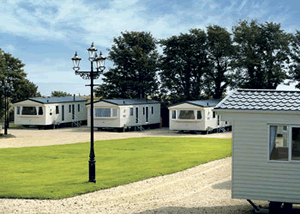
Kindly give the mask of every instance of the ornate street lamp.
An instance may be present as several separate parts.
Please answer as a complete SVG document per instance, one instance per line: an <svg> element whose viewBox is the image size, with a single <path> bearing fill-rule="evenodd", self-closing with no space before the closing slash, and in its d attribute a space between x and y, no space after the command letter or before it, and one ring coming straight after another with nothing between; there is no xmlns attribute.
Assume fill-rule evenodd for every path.
<svg viewBox="0 0 300 214"><path fill-rule="evenodd" d="M5 112L4 127L4 134L7 135L7 131L9 123L8 112L8 97L13 90L12 86L13 87L12 83L13 79L11 78L5 78L3 82L0 83L0 86L4 95L5 100L5 104L4 108Z"/></svg>
<svg viewBox="0 0 300 214"><path fill-rule="evenodd" d="M73 58L72 59L75 72L76 75L80 75L81 78L86 79L90 79L91 81L90 88L91 86L91 118L90 122L91 126L91 136L90 138L91 140L89 160L89 182L93 182L96 183L95 174L95 164L94 141L94 120L93 91L93 87L95 86L93 81L94 79L98 79L103 72L105 68L105 59L107 58L102 55L101 50L98 58L97 54L97 50L94 46L94 43L92 43L91 47L87 49L89 54L89 60L91 63L91 70L89 71L79 71L80 67L79 66L81 58L79 57L78 56L76 51L75 54ZM94 62L96 67L96 71L94 71Z"/></svg>

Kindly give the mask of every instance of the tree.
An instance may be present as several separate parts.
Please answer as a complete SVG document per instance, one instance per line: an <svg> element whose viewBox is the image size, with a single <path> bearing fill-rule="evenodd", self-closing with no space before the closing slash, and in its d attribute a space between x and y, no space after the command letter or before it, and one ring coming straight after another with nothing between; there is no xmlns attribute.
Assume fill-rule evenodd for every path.
<svg viewBox="0 0 300 214"><path fill-rule="evenodd" d="M160 40L160 43L163 49L163 55L160 60L160 67L161 69L160 76L162 83L162 88L166 88L174 98L179 96L181 100L199 99L201 97L201 93L203 89L203 75L210 67L210 65L207 56L207 37L205 31L198 29L191 29L189 33L183 34L182 33L178 36L173 36L167 39Z"/></svg>
<svg viewBox="0 0 300 214"><path fill-rule="evenodd" d="M51 97L59 97L72 96L71 94L66 92L60 91L52 91L51 93Z"/></svg>
<svg viewBox="0 0 300 214"><path fill-rule="evenodd" d="M122 35L114 39L114 43L109 51L109 59L113 61L114 65L114 68L110 68L109 71L104 74L103 84L95 90L96 96L104 98L144 98L145 96L155 94L158 89L158 82L156 73L158 70L157 60L158 62L158 54L155 40L150 33L144 32L136 32L121 32Z"/></svg>
<svg viewBox="0 0 300 214"><path fill-rule="evenodd" d="M231 35L226 29L216 25L212 25L207 27L208 52L208 56L211 65L211 69L207 69L204 82L206 94L210 97L212 97L215 99L221 99L228 86L229 86L232 80L232 76L230 73L231 68L230 65L232 57L234 53L234 48L232 42Z"/></svg>
<svg viewBox="0 0 300 214"><path fill-rule="evenodd" d="M234 67L236 68L237 80L236 85L240 87L246 88L269 89L275 89L279 84L283 82L286 77L287 71L287 63L289 63L289 53L290 51L289 47L291 39L291 35L286 33L280 29L280 24L266 22L265 24L258 24L256 20L251 22L245 21L240 21L238 26L233 27L234 41L236 44L236 51Z"/></svg>
<svg viewBox="0 0 300 214"><path fill-rule="evenodd" d="M298 81L296 88L300 88L300 31L296 31L296 33L293 37L292 42L291 48L292 46L291 56L292 62L290 68L290 73L293 80Z"/></svg>
<svg viewBox="0 0 300 214"><path fill-rule="evenodd" d="M36 97L38 94L37 89L38 87L33 83L26 79L27 74L24 72L23 67L25 66L22 62L22 61L8 53L6 53L0 49L0 82L3 82L5 78L10 78L14 79L12 81L14 92L11 93L10 97L10 101L12 102L16 102L27 99L30 97ZM4 113L3 111L4 107L4 98L2 90L0 90L0 118Z"/></svg>

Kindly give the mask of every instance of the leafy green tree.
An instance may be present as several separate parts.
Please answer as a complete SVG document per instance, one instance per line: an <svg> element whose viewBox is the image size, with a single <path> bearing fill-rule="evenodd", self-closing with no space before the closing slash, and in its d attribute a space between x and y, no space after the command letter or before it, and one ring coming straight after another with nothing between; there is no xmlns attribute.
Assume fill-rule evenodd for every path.
<svg viewBox="0 0 300 214"><path fill-rule="evenodd" d="M232 40L231 35L226 29L221 27L217 25L212 25L207 27L207 36L208 44L207 51L208 57L210 61L211 69L207 69L204 80L205 92L209 97L213 97L215 99L220 99L232 81L231 67L230 66L231 60L234 53L234 49Z"/></svg>
<svg viewBox="0 0 300 214"><path fill-rule="evenodd" d="M296 88L300 88L300 31L296 31L296 33L293 37L292 42L291 48L292 46L291 56L292 62L290 67L290 71L291 77L292 79L298 82L296 86Z"/></svg>
<svg viewBox="0 0 300 214"><path fill-rule="evenodd" d="M0 49L0 82L3 82L7 78L12 79L12 83L14 91L10 94L10 99L8 99L12 102L16 102L27 99L30 97L36 97L38 94L37 89L38 87L33 83L26 79L27 74L24 72L23 67L25 66L22 62L22 61L8 53L6 53ZM0 90L0 118L4 113L4 99L3 92L4 91Z"/></svg>
<svg viewBox="0 0 300 214"><path fill-rule="evenodd" d="M51 93L51 97L59 97L72 96L71 94L66 92L60 91L52 91Z"/></svg>
<svg viewBox="0 0 300 214"><path fill-rule="evenodd" d="M236 52L234 64L236 75L236 85L240 87L247 88L270 89L275 89L279 84L283 82L286 77L288 68L290 48L289 47L291 39L291 35L280 29L280 24L266 22L265 24L260 24L253 20L251 21L240 21L237 26L233 27L234 42L236 43Z"/></svg>
<svg viewBox="0 0 300 214"><path fill-rule="evenodd" d="M158 89L158 82L156 73L158 70L158 54L155 40L150 33L144 32L134 32L136 31L128 32L121 32L122 35L114 39L114 43L109 52L109 58L114 64L114 68L110 68L109 71L104 74L103 84L95 90L96 96L104 98L144 98L145 96L155 94Z"/></svg>
<svg viewBox="0 0 300 214"><path fill-rule="evenodd" d="M208 46L206 33L202 30L198 29L191 29L189 33L183 34L182 33L178 36L173 36L169 38L161 40L160 41L163 51L163 55L160 60L160 67L161 69L160 76L162 83L162 88L166 89L170 92L170 96L174 99L183 100L199 99L201 97L201 93L203 89L203 76L211 66L207 56L207 46Z"/></svg>

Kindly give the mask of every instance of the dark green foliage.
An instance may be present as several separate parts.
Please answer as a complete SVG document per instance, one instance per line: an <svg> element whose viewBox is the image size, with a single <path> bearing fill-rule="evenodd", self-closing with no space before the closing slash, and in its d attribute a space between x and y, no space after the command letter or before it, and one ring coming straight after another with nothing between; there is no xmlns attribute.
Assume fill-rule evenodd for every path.
<svg viewBox="0 0 300 214"><path fill-rule="evenodd" d="M173 99L184 100L199 99L203 86L203 76L210 67L209 61L207 55L207 37L205 31L198 29L191 29L189 33L183 35L182 33L178 36L173 36L167 39L160 40L160 43L163 49L163 55L160 60L160 66L161 70L160 75L162 83L162 88L166 88L170 92Z"/></svg>
<svg viewBox="0 0 300 214"><path fill-rule="evenodd" d="M136 32L122 32L120 37L114 38L114 43L109 53L109 58L114 64L114 68L110 68L109 71L104 74L103 83L99 88L95 89L96 96L104 98L143 98L147 95L155 94L158 88L158 84L156 72L158 71L157 61L158 59L158 54L155 40L150 33L142 32Z"/></svg>
<svg viewBox="0 0 300 214"><path fill-rule="evenodd" d="M296 31L296 33L293 37L292 44L292 48L291 57L293 61L290 68L291 70L290 69L291 76L294 80L298 81L298 84L295 86L298 88L300 88L300 31Z"/></svg>
<svg viewBox="0 0 300 214"><path fill-rule="evenodd" d="M51 97L59 97L72 96L71 94L66 92L60 91L52 91L51 93Z"/></svg>
<svg viewBox="0 0 300 214"><path fill-rule="evenodd" d="M289 55L290 51L289 47L292 36L280 29L280 24L266 22L265 24L260 24L252 20L251 22L245 21L240 21L237 26L233 27L234 41L236 44L236 53L234 63L234 67L236 71L236 75L235 84L240 87L244 88L263 89L275 89L279 84L283 82L287 74L287 70L286 63L289 63Z"/></svg>
<svg viewBox="0 0 300 214"><path fill-rule="evenodd" d="M35 97L40 94L37 92L37 88L38 88L35 84L26 79L27 74L24 72L23 67L25 66L22 62L22 61L14 57L11 54L3 52L0 48L0 83L1 81L2 83L5 78L13 78L13 87L14 91L9 95L10 97L10 102L16 102L27 99L27 98L31 97ZM4 113L4 98L2 90L0 90L0 118Z"/></svg>
<svg viewBox="0 0 300 214"><path fill-rule="evenodd" d="M207 69L205 76L204 85L206 94L210 97L216 99L220 99L225 92L227 88L231 82L233 77L231 71L230 65L232 57L234 53L234 48L232 43L231 35L226 29L221 27L217 25L207 26L208 51L208 57L210 61L211 69Z"/></svg>

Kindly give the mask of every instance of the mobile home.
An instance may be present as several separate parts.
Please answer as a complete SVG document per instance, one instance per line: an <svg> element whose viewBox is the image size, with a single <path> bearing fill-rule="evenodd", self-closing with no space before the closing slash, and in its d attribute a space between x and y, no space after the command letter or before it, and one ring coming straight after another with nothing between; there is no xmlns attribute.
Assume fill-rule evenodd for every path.
<svg viewBox="0 0 300 214"><path fill-rule="evenodd" d="M26 100L19 102L13 104L14 108L14 123L19 125L30 126L43 126L64 124L68 123L78 125L82 122L84 122L87 120L86 105L87 100L78 97L72 96L66 97L60 97L38 98L30 98Z"/></svg>
<svg viewBox="0 0 300 214"><path fill-rule="evenodd" d="M159 127L160 123L160 102L152 100L144 99L102 99L94 103L94 127L100 129L104 128L127 129L138 129L142 130L146 127L150 127L151 126L155 127ZM87 105L88 113L88 124L90 127L90 104Z"/></svg>
<svg viewBox="0 0 300 214"><path fill-rule="evenodd" d="M215 129L219 129L225 132L225 128L229 128L230 124L226 121L222 121L220 116L216 114L216 113L212 111L215 106L221 101L219 100L197 100L193 101L187 101L169 106L169 118L170 130L187 131L211 131Z"/></svg>
<svg viewBox="0 0 300 214"><path fill-rule="evenodd" d="M276 206L279 208L282 202L286 204L300 203L300 102L300 91L255 90L240 90L235 91L223 100L215 107L214 111L222 116L224 119L232 122L233 135L232 140L232 198L243 199L249 199L270 201L270 207Z"/></svg>

